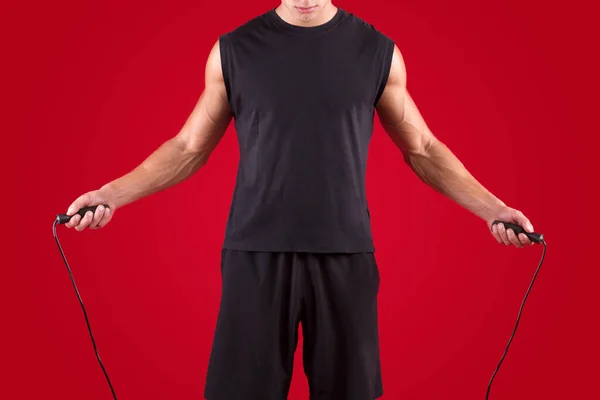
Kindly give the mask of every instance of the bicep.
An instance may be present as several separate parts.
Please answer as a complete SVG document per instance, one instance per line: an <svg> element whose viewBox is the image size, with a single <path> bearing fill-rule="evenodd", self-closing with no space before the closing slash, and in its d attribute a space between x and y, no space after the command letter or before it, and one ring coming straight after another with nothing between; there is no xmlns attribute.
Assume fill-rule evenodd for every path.
<svg viewBox="0 0 600 400"><path fill-rule="evenodd" d="M216 146L224 134L232 118L227 99L227 95L222 70L219 44L217 40L210 53L206 64L205 73L205 87L193 110L186 121L178 136L185 144L187 148L194 152L211 152Z"/></svg>
<svg viewBox="0 0 600 400"><path fill-rule="evenodd" d="M389 75L386 86L376 108L381 124L386 132L403 153L418 153L424 151L429 143L435 138L429 129L415 103L407 90L406 79L406 70L403 58L398 48L395 48Z"/></svg>

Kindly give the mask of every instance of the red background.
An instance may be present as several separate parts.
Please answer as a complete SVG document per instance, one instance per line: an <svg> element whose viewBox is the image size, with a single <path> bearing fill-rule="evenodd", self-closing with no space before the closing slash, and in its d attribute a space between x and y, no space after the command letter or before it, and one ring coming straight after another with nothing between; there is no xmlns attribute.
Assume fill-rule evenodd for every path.
<svg viewBox="0 0 600 400"><path fill-rule="evenodd" d="M2 152L4 228L2 284L1 399L108 399L112 397L95 357L79 304L49 228L56 213L63 212L75 197L129 171L181 128L203 89L204 62L217 36L278 4L275 0L211 2L175 0L165 2L135 1L11 3L2 7L4 127ZM339 0L336 4L360 16L397 41L407 64L409 89L433 132L446 143L482 183L509 205L524 211L548 241L548 256L527 303L517 335L492 388L492 399L574 399L595 397L599 370L598 265L593 241L597 220L596 110L598 33L592 2L437 0ZM367 184L380 275L380 328L385 399L484 399L486 386L513 328L517 312L541 254L541 246L525 249L507 248L495 242L481 221L420 182L377 123L370 151ZM206 166L187 182L121 209L106 229L79 233L59 226L59 234L87 310L102 358L120 399L201 399L220 297L219 255L239 157L234 128L230 129ZM290 400L308 398L299 348Z"/></svg>

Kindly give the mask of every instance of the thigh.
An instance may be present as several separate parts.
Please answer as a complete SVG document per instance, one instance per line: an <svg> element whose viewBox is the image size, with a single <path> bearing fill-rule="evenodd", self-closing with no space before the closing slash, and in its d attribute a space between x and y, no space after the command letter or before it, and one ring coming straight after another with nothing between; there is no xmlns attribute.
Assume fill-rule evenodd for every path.
<svg viewBox="0 0 600 400"><path fill-rule="evenodd" d="M222 296L206 380L205 395L206 400L286 400L291 379L294 353L296 347L299 316L299 283L292 253L252 252L223 249L221 262L222 276Z"/></svg>
<svg viewBox="0 0 600 400"><path fill-rule="evenodd" d="M383 395L380 365L377 308L377 299L380 279L374 252L346 254L311 254L307 255L304 294L304 308L302 318L304 341L304 365L310 388L311 400L372 400Z"/></svg>

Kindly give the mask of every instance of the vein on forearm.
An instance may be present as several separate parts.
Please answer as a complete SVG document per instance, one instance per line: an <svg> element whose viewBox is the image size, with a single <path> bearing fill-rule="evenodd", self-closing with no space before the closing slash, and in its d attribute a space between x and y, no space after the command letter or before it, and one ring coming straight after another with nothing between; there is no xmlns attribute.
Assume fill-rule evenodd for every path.
<svg viewBox="0 0 600 400"><path fill-rule="evenodd" d="M109 190L117 205L121 206L163 190L185 180L197 171L206 161L208 157L208 151L190 152L185 145L177 136L165 142L142 163L129 173L105 185L105 189Z"/></svg>
<svg viewBox="0 0 600 400"><path fill-rule="evenodd" d="M184 125L179 134L165 142L138 166L128 174L107 184L103 189L109 192L111 196L118 205L123 205L168 188L185 180L191 176L207 162L212 152L224 134L230 119L226 105L221 103L212 109L208 106L215 103L204 99L208 96L214 95L215 91L204 91L199 100L199 104L194 110Z"/></svg>
<svg viewBox="0 0 600 400"><path fill-rule="evenodd" d="M147 176L147 186L154 191L159 191L183 181L192 175L204 164L208 157L208 151L191 152L187 150L185 145L178 137L174 137L163 144L156 152L161 152L161 156L157 157L149 157L139 167L142 172Z"/></svg>
<svg viewBox="0 0 600 400"><path fill-rule="evenodd" d="M504 204L476 180L449 148L428 131L422 132L429 128L425 125L418 127L409 124L402 119L398 123L385 126L395 143L402 151L404 160L422 181L437 191L483 219L489 219L495 208ZM400 139L405 137L411 137L410 141Z"/></svg>
<svg viewBox="0 0 600 400"><path fill-rule="evenodd" d="M432 135L422 136L428 137L427 142L418 146L418 150L413 151L407 150L403 152L404 160L422 181L440 193L483 219L488 219L495 209L503 203L478 182L446 145Z"/></svg>
<svg viewBox="0 0 600 400"><path fill-rule="evenodd" d="M376 107L383 127L397 147L402 151L405 161L420 179L434 189L480 217L487 220L493 215L493 210L504 204L478 182L452 152L432 134L407 88L406 70L402 56L396 46L386 87Z"/></svg>

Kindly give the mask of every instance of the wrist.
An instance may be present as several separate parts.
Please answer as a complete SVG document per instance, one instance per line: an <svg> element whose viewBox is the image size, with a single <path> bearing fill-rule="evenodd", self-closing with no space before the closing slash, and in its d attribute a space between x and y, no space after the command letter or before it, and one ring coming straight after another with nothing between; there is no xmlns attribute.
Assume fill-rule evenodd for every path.
<svg viewBox="0 0 600 400"><path fill-rule="evenodd" d="M111 181L110 183L106 184L99 189L98 192L101 198L107 204L114 209L118 208L122 206L121 202L118 201L118 191Z"/></svg>
<svg viewBox="0 0 600 400"><path fill-rule="evenodd" d="M507 207L505 203L495 197L485 208L483 212L478 216L487 223L488 227L494 221L501 211Z"/></svg>

